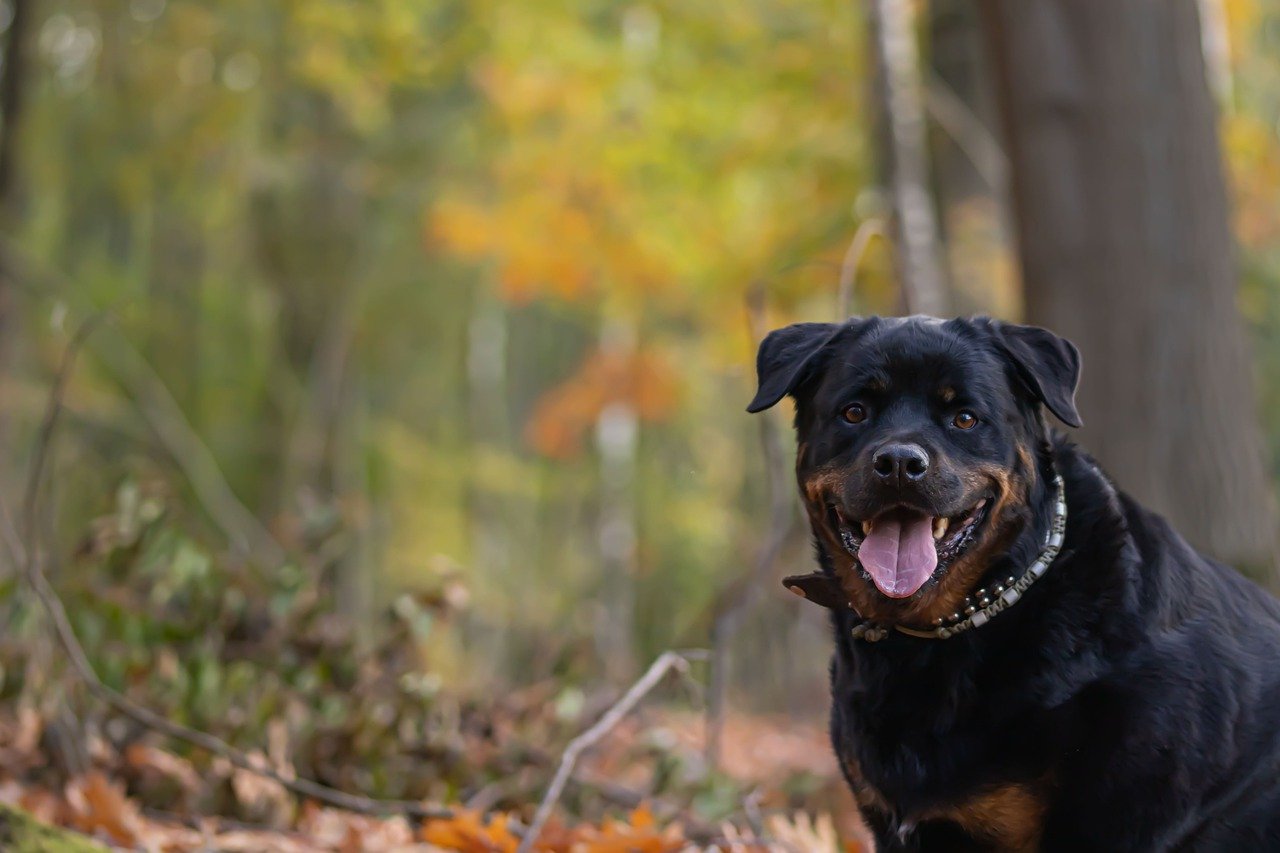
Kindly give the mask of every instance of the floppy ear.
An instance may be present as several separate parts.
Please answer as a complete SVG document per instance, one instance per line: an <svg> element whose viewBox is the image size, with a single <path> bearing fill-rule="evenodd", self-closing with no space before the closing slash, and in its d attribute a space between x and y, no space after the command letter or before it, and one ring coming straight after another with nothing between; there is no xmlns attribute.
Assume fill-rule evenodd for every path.
<svg viewBox="0 0 1280 853"><path fill-rule="evenodd" d="M850 608L848 597L837 579L819 572L809 574L790 576L783 579L784 586L793 593L800 597L826 608L844 610Z"/></svg>
<svg viewBox="0 0 1280 853"><path fill-rule="evenodd" d="M771 407L799 386L814 358L840 327L831 323L799 323L770 332L760 346L757 357L758 391L746 410L750 413L756 413Z"/></svg>
<svg viewBox="0 0 1280 853"><path fill-rule="evenodd" d="M1001 323L993 323L992 327L997 345L1013 362L1020 376L1037 399L1063 422L1073 427L1080 427L1083 423L1075 404L1075 393L1081 375L1081 358L1077 347L1071 342L1041 327Z"/></svg>

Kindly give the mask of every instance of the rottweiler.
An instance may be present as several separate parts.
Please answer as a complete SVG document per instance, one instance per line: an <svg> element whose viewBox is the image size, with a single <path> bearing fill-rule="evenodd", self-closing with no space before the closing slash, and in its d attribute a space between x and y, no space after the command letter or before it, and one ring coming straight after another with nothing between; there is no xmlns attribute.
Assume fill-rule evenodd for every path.
<svg viewBox="0 0 1280 853"><path fill-rule="evenodd" d="M830 609L835 638L830 731L836 757L880 851L1280 851L1280 603L1232 569L1198 554L1167 522L1118 490L1092 459L1049 424L1046 410L1067 426L1082 424L1074 399L1082 364L1076 346L1044 329L992 320L912 317L797 324L771 332L758 349L758 392L747 410L760 413L789 394L795 401L796 477L812 529L819 571L785 579L791 591Z"/></svg>

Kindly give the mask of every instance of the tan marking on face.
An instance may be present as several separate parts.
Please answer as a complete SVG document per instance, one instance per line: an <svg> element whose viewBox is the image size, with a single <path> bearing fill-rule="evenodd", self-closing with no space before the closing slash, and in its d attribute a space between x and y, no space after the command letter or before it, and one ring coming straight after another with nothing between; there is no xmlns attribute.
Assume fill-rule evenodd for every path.
<svg viewBox="0 0 1280 853"><path fill-rule="evenodd" d="M838 500L844 482L847 476L844 472L828 469L824 469L809 474L801 479L801 485L804 496L808 502L816 504L824 510L826 502Z"/></svg>
<svg viewBox="0 0 1280 853"><path fill-rule="evenodd" d="M1005 549L1012 537L1019 514L1011 511L1026 501L1027 490L1023 480L1012 471L998 466L985 466L967 472L968 488L975 492L988 485L995 486L995 495L978 541L972 544L958 560L951 565L932 589L928 602L921 600L921 607L914 609L920 625L930 625L938 617L947 617L956 612L990 565L992 557Z"/></svg>
<svg viewBox="0 0 1280 853"><path fill-rule="evenodd" d="M970 469L964 473L966 491L972 494L994 487L995 495L979 537L956 562L947 568L938 581L907 600L890 600L880 595L864 577L856 560L844 547L837 531L831 528L827 515L827 504L838 500L850 472L840 469L821 469L801 476L800 483L805 506L812 526L827 546L836 576L855 611L862 617L874 622L897 623L927 630L938 617L948 617L956 612L990 565L992 557L1006 549L1016 531L1021 514L1016 511L1026 500L1029 492L1025 478L1014 471L997 464Z"/></svg>
<svg viewBox="0 0 1280 853"><path fill-rule="evenodd" d="M1016 446L1016 455L1029 487L1035 482L1036 476L1036 467L1031 448L1020 442Z"/></svg>
<svg viewBox="0 0 1280 853"><path fill-rule="evenodd" d="M857 613L865 617L870 617L874 600L867 584L860 575L860 570L854 557L847 552L837 530L832 529L827 516L827 504L839 501L842 489L849 476L847 471L836 469L821 469L800 478L800 484L804 505L812 527L823 540L831 557L834 571L842 589Z"/></svg>
<svg viewBox="0 0 1280 853"><path fill-rule="evenodd" d="M1000 853L1022 853L1037 850L1043 829L1043 821L1047 806L1042 792L1022 784L1011 784L986 791L952 806L927 812L921 819L928 820L945 820L957 824L968 834L989 844Z"/></svg>
<svg viewBox="0 0 1280 853"><path fill-rule="evenodd" d="M949 387L943 387L939 392L939 396L944 403L950 403L956 398L956 392L954 388L947 386Z"/></svg>

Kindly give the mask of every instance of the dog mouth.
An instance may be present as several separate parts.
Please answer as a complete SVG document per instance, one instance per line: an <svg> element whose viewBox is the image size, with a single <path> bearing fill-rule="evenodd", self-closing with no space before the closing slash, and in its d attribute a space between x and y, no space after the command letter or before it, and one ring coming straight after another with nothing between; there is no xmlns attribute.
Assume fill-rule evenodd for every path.
<svg viewBox="0 0 1280 853"><path fill-rule="evenodd" d="M946 517L929 515L912 507L897 506L884 510L868 520L858 522L850 519L834 503L828 506L829 519L843 546L857 561L864 576L889 598L907 598L919 591L937 572L953 563L972 546L987 515L990 500L983 498L961 514Z"/></svg>

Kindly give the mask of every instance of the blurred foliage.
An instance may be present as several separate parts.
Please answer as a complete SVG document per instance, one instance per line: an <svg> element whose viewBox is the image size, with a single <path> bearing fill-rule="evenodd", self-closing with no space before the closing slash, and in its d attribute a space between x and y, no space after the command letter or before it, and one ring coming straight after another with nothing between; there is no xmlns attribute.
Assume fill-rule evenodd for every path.
<svg viewBox="0 0 1280 853"><path fill-rule="evenodd" d="M445 587L431 593L403 594L380 614L372 644L358 648L351 622L335 612L334 601L292 565L264 575L244 565L227 564L174 525L163 500L128 483L119 491L115 511L95 521L58 586L101 679L173 721L210 732L249 750L272 744L272 759L334 786L395 796L447 798L484 777L486 750L463 739L475 709L439 698L440 681L423 671L419 648L428 643L438 621L448 619L458 592ZM46 629L35 602L22 595L8 602L9 630L0 651L5 677L0 697L17 705L33 701L56 705L67 702L66 688L59 690L63 666L48 667L48 651L34 654ZM101 733L122 754L130 743L149 741L151 735L126 718L108 718ZM100 708L82 708L87 720L100 720ZM44 719L58 719L55 708L42 708Z"/></svg>
<svg viewBox="0 0 1280 853"><path fill-rule="evenodd" d="M277 597L292 586L333 602L363 630L399 596L459 583L475 603L424 645L427 669L460 689L593 670L605 540L621 543L639 659L682 637L700 643L717 593L757 546L752 517L766 501L752 424L737 416L749 386L748 294L762 290L771 306L830 313L839 258L861 217L878 212L863 121L861 23L845 3L760 0L723 11L684 4L497 4L467 0L362 4L331 0L268 5L204 0L60 0L39 6L21 137L20 211L6 244L24 272L6 349L4 433L25 449L65 330L94 309L110 308L122 341L96 348L72 386L67 449L57 456L47 540L58 557L123 482L158 482L172 499L169 528L211 543L233 534L188 469L189 445L174 446L138 373L153 371L236 502L265 525L296 562L284 568L247 561ZM200 576L206 560L176 540L134 565L154 578ZM877 247L865 267L868 305L892 307L887 255ZM601 492L622 476L599 455L610 423L621 443L625 480L613 516ZM196 674L171 691L230 695L225 682ZM76 615L92 633L101 619L140 620L131 600L110 613ZM1 480L14 490L22 472L20 452Z"/></svg>
<svg viewBox="0 0 1280 853"><path fill-rule="evenodd" d="M674 644L703 644L719 595L759 548L768 495L755 424L740 415L752 382L749 302L764 301L763 323L831 316L841 259L858 225L881 213L862 19L844 0L748 0L730 6L671 2L424 0L49 0L38 5L21 123L18 204L2 243L15 294L0 304L0 433L12 450L0 464L0 489L14 503L51 370L72 325L99 307L112 309L115 337L95 347L71 387L66 435L55 460L42 536L59 584L106 677L178 718L256 744L268 719L298 720L296 760L324 778L331 754L370 755L344 784L383 791L423 793L392 752L445 748L430 738L441 683L466 696L555 677L625 677L602 669L599 637L622 593L638 661ZM1231 42L1222 136L1236 198L1244 312L1256 329L1265 414L1277 461L1280 454L1280 190L1280 0L1223 0ZM820 620L775 602L742 635L740 680L767 707L818 714L825 653ZM976 204L948 216L957 302L975 310L1015 310L1016 268L998 234L999 211ZM891 259L874 241L859 278L855 311L896 309ZM258 522L290 558L281 566L236 547L226 518ZM14 697L29 676L11 641L3 690ZM796 536L783 562L807 561L807 544ZM174 413L196 441L174 444Z"/></svg>
<svg viewBox="0 0 1280 853"><path fill-rule="evenodd" d="M112 312L73 379L37 532L55 583L98 670L109 684L171 719L214 733L277 766L349 791L528 812L566 740L599 714L629 673L604 664L607 629L621 627L639 662L671 646L703 645L724 591L756 560L770 497L757 424L743 416L759 327L832 316L841 262L858 226L883 213L862 17L848 0L744 0L738 3L445 0L47 0L35 6L25 104L17 133L19 183L0 238L0 438L0 495L15 509L53 369L74 326L100 308ZM734 710L727 722L725 769L705 766L698 717L665 709L628 724L590 761L586 775L652 796L663 819L679 814L713 822L740 810L752 778L769 780L769 808L822 804L839 785L822 732L794 722L823 715L828 642L824 620L787 598L750 615L735 644ZM207 756L180 748L91 703L67 673L33 602L7 568L0 576L0 780L60 793L22 803L38 814L101 770L146 806L299 826L325 818ZM1222 139L1236 204L1244 314L1255 329L1264 418L1280 474L1280 0L1205 0L1228 22ZM969 197L943 211L956 304L973 311L1017 312L1019 282L998 202ZM894 312L898 304L889 252L875 240L860 268L854 311ZM582 814L617 808L596 784L570 788L564 805ZM794 535L781 563L808 564L808 543ZM746 708L790 711L787 722L768 726ZM87 756L63 744L68 725L85 734ZM104 781L99 795L130 803ZM13 9L0 0L0 31Z"/></svg>
<svg viewBox="0 0 1280 853"><path fill-rule="evenodd" d="M102 853L103 848L71 833L62 833L37 822L24 812L8 806L0 806L0 831L5 839L6 847L14 853Z"/></svg>
<svg viewBox="0 0 1280 853"><path fill-rule="evenodd" d="M461 698L423 665L423 649L456 618L466 601L458 584L396 597L377 617L377 628L364 644L357 641L350 621L294 566L264 575L243 564L228 563L175 527L163 496L126 483L111 514L96 519L59 586L93 664L106 683L173 721L214 734L277 769L345 790L394 799L419 799L530 811L559 757L557 747L591 721L616 694L586 694L553 678L495 695ZM118 800L99 777L82 777L85 767L123 783L123 793L152 809L185 814L220 814L282 829L308 822L308 810L276 784L233 768L222 758L169 741L88 699L50 646L41 612L27 595L10 595L3 614L9 629L0 645L0 721L0 792L17 784L23 804L50 819L75 825L59 792L83 784ZM590 759L585 785L573 786L564 804L581 813L616 805L608 786L653 799L667 818L680 814L713 823L738 812L749 785L767 772L773 787L767 804L783 808L814 801L815 790L832 791L803 762L782 756L796 745L770 726L735 720L734 726L755 725L754 741L782 738L776 758L735 768L735 777L712 771L703 762L697 719L665 713L644 722L630 721ZM683 690L665 691L674 708Z"/></svg>
<svg viewBox="0 0 1280 853"><path fill-rule="evenodd" d="M1280 196L1280 4L1269 0L1224 0L1230 26L1232 78L1223 124L1224 151L1235 204L1235 231L1241 248L1241 311L1254 328L1259 368L1260 400L1275 476L1280 478L1280 338L1275 331L1280 328L1280 209L1275 202Z"/></svg>

